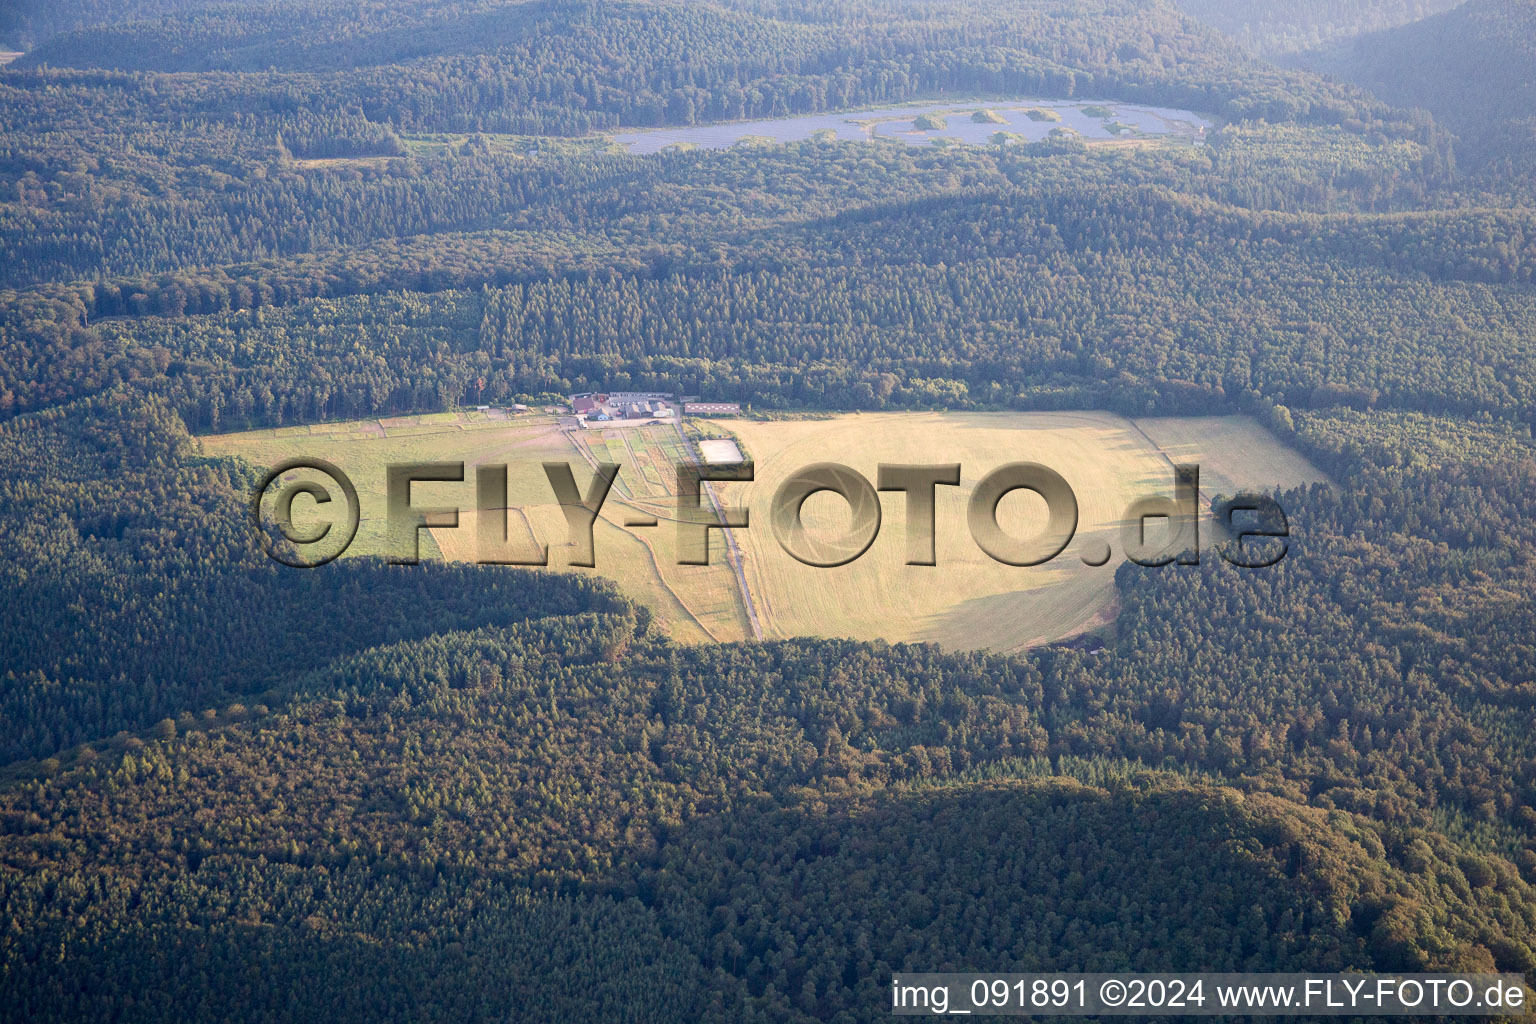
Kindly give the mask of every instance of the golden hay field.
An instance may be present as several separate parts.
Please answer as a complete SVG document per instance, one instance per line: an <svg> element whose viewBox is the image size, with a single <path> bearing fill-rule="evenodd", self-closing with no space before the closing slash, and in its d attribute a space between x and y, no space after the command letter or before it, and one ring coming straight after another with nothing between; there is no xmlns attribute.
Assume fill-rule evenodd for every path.
<svg viewBox="0 0 1536 1024"><path fill-rule="evenodd" d="M705 567L677 565L671 482L674 462L687 456L675 426L652 426L583 431L562 429L556 416L537 415L497 421L469 412L212 436L202 439L207 454L237 454L263 468L300 455L327 459L348 474L358 489L362 522L347 555L385 554L385 478L389 464L436 461L464 461L465 483L417 483L412 490L416 506L459 506L459 527L423 531L421 556L473 561L477 553L474 473L480 464L508 465L509 523L514 531L528 530L549 547L550 569L598 574L614 579L627 594L647 605L676 638L687 641L738 640L751 635L734 573L722 562ZM583 494L592 476L591 461L620 462L622 469L594 530L597 568L571 567L566 521L541 468L544 461L569 462ZM625 520L644 515L657 516L661 525L646 529L625 529Z"/></svg>
<svg viewBox="0 0 1536 1024"><path fill-rule="evenodd" d="M674 637L689 642L813 636L936 642L952 648L1014 650L1107 625L1113 617L1114 570L1123 560L1118 529L1125 508L1137 497L1172 490L1172 461L1201 463L1204 494L1323 480L1322 474L1253 421L1242 417L1128 420L1110 413L880 413L785 421L710 421L703 433L733 435L756 465L755 481L713 485L720 500L750 509L751 526L734 532L740 553L740 576L719 531L712 533L710 566L678 566L674 466L698 456L697 443L671 424L580 429L547 414L495 420L482 413L443 414L205 437L208 454L239 454L260 467L302 454L327 459L346 471L358 488L363 520L349 555L383 553L385 466L412 461L464 461L466 482L416 484L414 503L461 507L458 529L435 527L423 533L422 557L476 558L474 474L478 464L509 464L509 522L513 535L549 544L551 569L602 574L649 608ZM834 569L801 565L779 547L769 521L770 499L784 479L811 463L839 461L875 481L879 463L960 463L961 486L937 488L937 566L906 566L906 509L902 493L883 493L880 535L862 558ZM1076 494L1080 514L1077 534L1061 556L1046 565L1016 568L993 561L971 540L964 515L973 486L990 470L1014 460L1042 462L1064 475ZM564 517L543 475L542 461L570 462L583 492L597 462L618 462L623 467L595 528L596 569L572 567ZM998 512L1004 529L1025 537L1044 524L1044 503L1024 491L1005 497ZM837 534L850 520L844 501L824 492L806 501L803 520L812 533ZM1108 542L1115 554L1104 566L1085 565L1080 554L1094 542ZM653 528L625 525L644 515L659 521Z"/></svg>
<svg viewBox="0 0 1536 1024"><path fill-rule="evenodd" d="M1139 496L1172 491L1172 463L1147 437L1170 432L1156 419L1138 426L1109 412L1019 414L925 413L861 414L822 420L722 423L740 437L757 466L755 482L722 487L732 502L763 509L782 480L810 462L841 461L874 481L878 463L959 463L963 467L960 487L939 487L936 514L937 566L905 565L905 500L899 493L883 496L883 520L878 539L862 557L846 566L823 568L802 565L781 552L765 520L741 534L748 585L766 636L841 635L897 641L934 641L950 647L1015 650L1104 625L1112 613L1114 572L1122 557L1096 567L1083 564L1080 553L1093 542L1107 542L1118 557L1123 511ZM995 562L975 545L966 526L966 507L975 484L990 470L1014 460L1040 462L1062 474L1074 490L1080 508L1077 534L1062 555L1045 565L1019 568ZM1243 482L1290 484L1321 477L1306 465L1250 420L1236 419L1230 426L1239 452L1225 451L1213 436L1199 438L1228 465L1254 465L1260 477L1273 466L1276 478ZM1037 532L1044 522L1044 502L1020 493L1004 500L999 513L1004 526L1021 537ZM833 495L819 495L806 503L806 521L835 533L848 525L846 505Z"/></svg>
<svg viewBox="0 0 1536 1024"><path fill-rule="evenodd" d="M1245 416L1173 417L1141 419L1133 422L1175 463L1197 463L1201 469L1201 491L1208 495L1234 494L1242 490L1267 490L1277 486L1327 480L1326 476L1297 451L1279 443L1259 422Z"/></svg>

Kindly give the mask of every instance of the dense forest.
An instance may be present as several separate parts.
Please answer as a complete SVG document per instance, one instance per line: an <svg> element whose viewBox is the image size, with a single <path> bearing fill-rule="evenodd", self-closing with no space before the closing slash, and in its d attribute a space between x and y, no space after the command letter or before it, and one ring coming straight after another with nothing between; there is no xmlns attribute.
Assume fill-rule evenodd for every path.
<svg viewBox="0 0 1536 1024"><path fill-rule="evenodd" d="M1536 218L1529 149L1488 149L1528 115L1458 44L1413 58L1439 75L1436 96L1404 94L1383 79L1276 66L1251 53L1379 45L1519 11L1484 0L1419 22L1444 4L1311 5L1294 15L1163 3L738 2L132 3L12 5L0 38L28 50L0 76L0 666L0 1020L455 1020L880 1020L891 972L919 970L1536 970L1536 447ZM259 467L203 453L200 434L518 401L602 386L694 392L777 415L856 409L1111 409L1130 415L1248 413L1326 470L1333 482L1278 493L1294 529L1288 558L1263 572L1226 564L1116 570L1117 615L1094 644L1058 643L1011 656L831 639L685 646L605 582L498 567L342 559L309 573L276 566L250 542L245 509ZM630 155L600 130L780 116L890 102L979 96L1087 98L1189 107L1214 121L1199 145L796 143Z"/></svg>
<svg viewBox="0 0 1536 1024"><path fill-rule="evenodd" d="M1300 64L1362 85L1395 105L1427 109L1460 136L1462 157L1469 163L1486 164L1497 175L1529 184L1531 158L1536 152L1536 84L1531 71L1536 59L1536 4L1530 0L1471 0L1443 14L1325 46L1299 57Z"/></svg>
<svg viewBox="0 0 1536 1024"><path fill-rule="evenodd" d="M1218 29L1252 51L1273 56L1311 50L1331 42L1418 21L1455 7L1464 0L1295 0L1282 6L1261 0L1175 0L1179 9Z"/></svg>

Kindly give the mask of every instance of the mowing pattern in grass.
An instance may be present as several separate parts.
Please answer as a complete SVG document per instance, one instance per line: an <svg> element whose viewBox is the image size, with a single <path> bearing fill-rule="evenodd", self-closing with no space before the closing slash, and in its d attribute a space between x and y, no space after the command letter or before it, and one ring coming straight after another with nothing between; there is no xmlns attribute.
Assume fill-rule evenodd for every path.
<svg viewBox="0 0 1536 1024"><path fill-rule="evenodd" d="M883 523L874 545L857 561L834 569L805 566L782 553L766 520L742 533L748 582L768 636L813 635L937 642L956 648L1018 649L1102 625L1114 598L1114 561L1101 567L1085 567L1078 555L1084 543L1100 538L1117 546L1119 516L1137 495L1169 489L1172 476L1160 454L1122 418L1102 413L1001 414L855 414L830 420L771 423L731 422L757 459L757 478L751 485L728 485L723 492L753 509L766 508L778 485L800 468L825 459L844 463L874 481L879 463L960 463L962 485L937 489L937 566L906 566L906 508L899 493L883 497ZM966 526L966 507L975 484L993 468L1014 461L1038 461L1057 469L1074 488L1080 508L1077 540L1052 564L1027 568L1001 565L977 548ZM1003 500L998 516L1008 533L1030 537L1044 526L1044 503L1021 491ZM822 493L805 502L803 518L813 535L836 536L848 527L847 505L834 496Z"/></svg>
<svg viewBox="0 0 1536 1024"><path fill-rule="evenodd" d="M722 559L707 567L677 565L675 465L690 458L676 427L663 425L583 431L563 429L555 416L525 416L511 421L490 419L483 413L444 414L275 430L204 438L208 454L239 454L262 468L299 455L328 459L349 475L358 489L363 521L348 555L385 555L385 479L388 465L414 462L464 461L465 483L417 483L411 491L415 506L460 507L458 527L436 526L422 533L421 556L473 561L478 555L474 478L479 464L508 465L509 534L512 540L535 538L548 546L550 569L599 574L613 579L626 593L648 606L661 624L682 641L743 640L748 627L738 585ZM573 567L566 521L543 472L544 461L570 462L579 487L585 492L595 462L617 462L623 467L594 530L596 568ZM316 507L306 500L294 503L295 521L302 530L316 521ZM628 528L624 523L646 516L659 520L656 527Z"/></svg>

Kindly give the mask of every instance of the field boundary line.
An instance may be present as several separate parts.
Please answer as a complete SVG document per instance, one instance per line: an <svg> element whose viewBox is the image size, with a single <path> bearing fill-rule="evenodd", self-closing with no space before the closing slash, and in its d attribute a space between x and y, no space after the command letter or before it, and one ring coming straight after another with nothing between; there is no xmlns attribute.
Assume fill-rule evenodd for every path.
<svg viewBox="0 0 1536 1024"><path fill-rule="evenodd" d="M754 639L760 641L764 639L764 633L754 606L734 533L725 523L725 515L710 483L701 480L701 492L708 497L712 508L721 524L727 550L727 559L736 575L746 614ZM681 421L677 420L673 424L685 453L695 465L702 465L701 460L695 455L693 447L682 428Z"/></svg>
<svg viewBox="0 0 1536 1024"><path fill-rule="evenodd" d="M1130 417L1124 417L1125 420L1135 431L1162 459L1177 475L1177 466L1164 448L1150 437L1136 420ZM1199 486L1197 490L1198 497L1206 509L1213 508L1213 502L1209 493L1205 490L1204 486Z"/></svg>

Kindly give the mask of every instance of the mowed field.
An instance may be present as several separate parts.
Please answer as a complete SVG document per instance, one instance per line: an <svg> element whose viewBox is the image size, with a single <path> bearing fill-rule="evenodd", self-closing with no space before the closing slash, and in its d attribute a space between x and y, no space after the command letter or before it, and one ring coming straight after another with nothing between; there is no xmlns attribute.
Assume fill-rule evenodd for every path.
<svg viewBox="0 0 1536 1024"><path fill-rule="evenodd" d="M722 496L753 509L755 528L740 532L748 585L766 636L839 635L900 641L934 641L949 647L1017 650L1108 624L1113 614L1115 569L1124 561L1120 533L1126 510L1139 496L1172 493L1174 463L1213 459L1210 475L1202 464L1202 491L1262 488L1321 480L1321 474L1252 420L1244 417L1139 421L1099 412L1044 413L904 413L847 415L825 420L722 423L740 437L756 466L755 482L722 486ZM798 469L821 460L840 462L875 480L879 463L960 463L961 486L937 488L935 567L906 565L906 500L899 492L882 495L883 522L878 537L863 557L843 567L806 567L783 553L772 534L766 511L777 487ZM967 506L976 484L994 468L1015 461L1039 462L1061 473L1076 494L1079 520L1075 537L1059 557L1044 565L1018 568L994 561L974 543L966 523ZM999 523L1010 533L1023 537L1037 534L1045 524L1045 503L1020 491L999 505ZM803 507L808 526L834 536L850 524L846 504L834 495L817 495ZM1081 555L1099 544L1108 544L1113 556L1099 567L1085 564ZM1152 439L1168 437L1174 450L1163 451ZM1202 521L1202 543L1213 539Z"/></svg>
<svg viewBox="0 0 1536 1024"><path fill-rule="evenodd" d="M475 473L482 463L508 466L508 529L513 541L531 536L549 548L549 569L609 576L630 596L650 607L658 620L678 639L691 642L740 640L751 635L736 574L722 560L705 567L677 565L675 518L675 464L689 457L676 427L662 424L593 430L565 429L557 417L542 414L494 421L479 413L443 414L213 436L202 439L207 454L239 455L263 469L298 456L319 457L334 464L351 478L359 494L361 524L347 556L386 554L386 471L390 464L441 461L465 463L464 483L424 482L412 486L413 505L460 508L457 528L435 527L421 533L421 556L474 562L478 556ZM585 495L596 462L618 462L622 469L593 530L596 568L572 566L567 523L541 466L546 461L570 463L578 487ZM302 527L315 516L312 502L295 501L295 522ZM626 528L626 521L647 515L658 519L656 527Z"/></svg>
<svg viewBox="0 0 1536 1024"><path fill-rule="evenodd" d="M1171 493L1173 462L1200 462L1204 494L1292 485L1326 478L1252 420L1239 417L1128 420L1107 412L1044 413L880 413L785 421L711 421L687 434L671 424L580 429L547 414L495 421L482 413L447 414L205 437L208 454L239 454L262 468L299 455L325 458L343 469L358 487L363 521L348 555L384 553L384 472L390 463L465 461L465 483L420 483L412 491L416 506L459 506L459 527L423 531L422 556L474 561L478 553L473 475L478 464L508 464L510 535L550 546L550 569L595 573L611 578L679 640L693 642L805 636L841 636L902 642L932 641L956 649L1016 650L1108 625L1114 616L1114 571L1123 560L1120 529L1126 507L1143 495ZM906 501L901 492L881 494L882 524L873 545L855 562L834 568L808 567L789 556L774 537L769 512L773 495L788 476L818 461L842 463L875 482L880 463L961 464L961 485L937 488L937 566L906 566ZM1017 460L1040 462L1059 472L1073 488L1078 504L1078 532L1060 556L1045 565L1013 568L990 559L971 539L965 516L972 489L990 470ZM713 485L719 500L749 509L750 528L736 531L740 574L719 531L712 533L710 566L677 566L675 466L698 458L699 433L734 436L757 467L755 481ZM623 467L595 528L596 568L571 567L566 522L541 469L544 461L569 462L584 493L596 462L617 462ZM999 505L999 524L1020 537L1036 534L1046 521L1043 501L1018 491ZM811 534L839 535L850 523L846 503L822 492L804 503L803 520ZM1106 565L1085 565L1083 552L1106 542L1113 553ZM656 519L656 527L629 525L644 516ZM1215 540L1202 520L1202 543Z"/></svg>
<svg viewBox="0 0 1536 1024"><path fill-rule="evenodd" d="M1234 494L1244 490L1268 490L1278 485L1291 485L1316 481L1328 482L1327 477L1298 452L1280 443L1258 422L1246 416L1174 417L1140 419L1133 422L1174 463L1200 465L1202 491L1205 495Z"/></svg>

